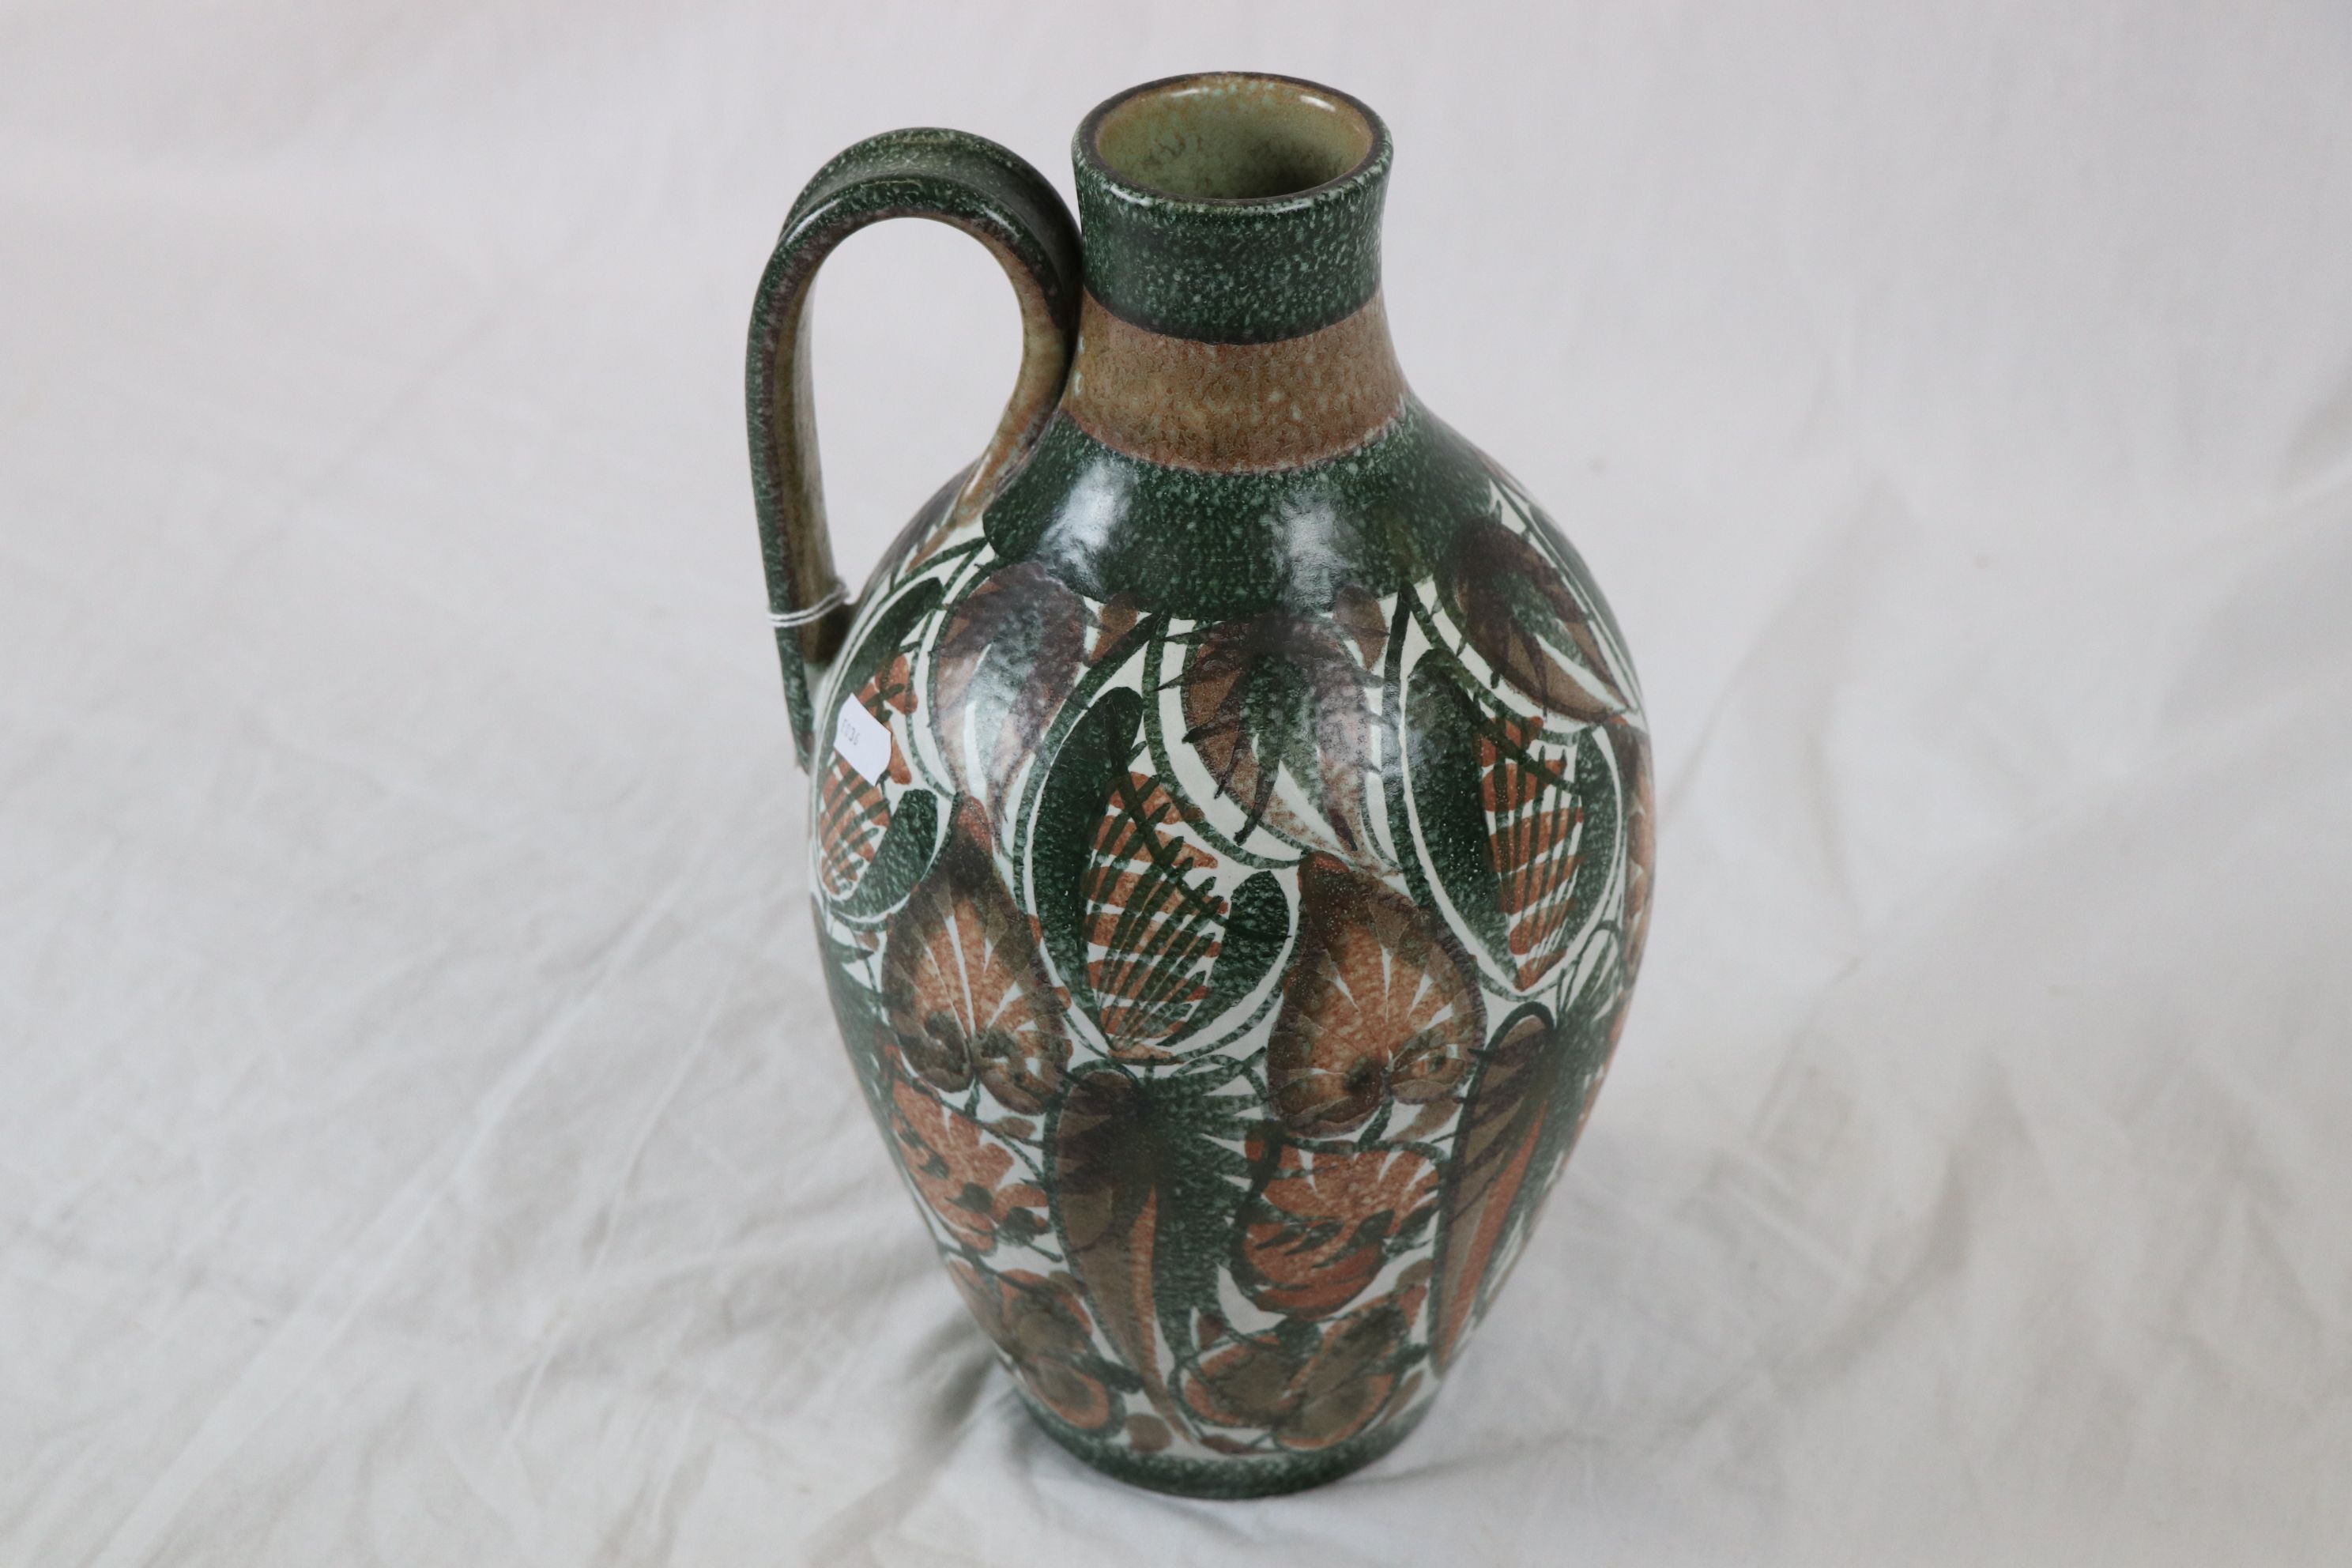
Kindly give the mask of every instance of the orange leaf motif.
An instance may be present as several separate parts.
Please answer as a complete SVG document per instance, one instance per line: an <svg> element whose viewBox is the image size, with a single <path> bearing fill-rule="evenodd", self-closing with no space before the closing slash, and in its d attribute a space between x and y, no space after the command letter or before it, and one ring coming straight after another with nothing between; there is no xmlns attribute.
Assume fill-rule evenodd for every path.
<svg viewBox="0 0 2352 1568"><path fill-rule="evenodd" d="M1515 1219L1527 1214L1518 1199L1531 1181L1539 1184L1548 1173L1534 1167L1549 1119L1563 1110L1551 1103L1563 1042L1549 1018L1532 1011L1511 1022L1487 1051L1464 1108L1444 1183L1443 1219L1437 1258L1439 1300L1432 1350L1440 1367L1445 1364L1500 1279L1489 1280Z"/></svg>
<svg viewBox="0 0 2352 1568"><path fill-rule="evenodd" d="M1572 753L1548 753L1533 743L1542 725L1531 720L1505 720L1502 740L1491 733L1480 733L1481 799L1489 827L1489 848L1497 879L1497 891L1518 986L1528 988L1568 953L1566 923L1572 910L1583 813L1572 795Z"/></svg>
<svg viewBox="0 0 2352 1568"><path fill-rule="evenodd" d="M1414 1380L1399 1388L1396 1362L1425 1292L1423 1271L1408 1270L1399 1288L1335 1323L1303 1352L1271 1333L1231 1339L1213 1348L1183 1382L1184 1403L1197 1417L1214 1425L1265 1430L1282 1448L1308 1451L1329 1447L1363 1432L1392 1406L1392 1395L1410 1397Z"/></svg>
<svg viewBox="0 0 2352 1568"><path fill-rule="evenodd" d="M1273 1175L1244 1216L1234 1278L1254 1302L1267 1310L1311 1320L1327 1317L1352 1301L1375 1277L1385 1260L1387 1241L1434 1202L1437 1185L1436 1170L1426 1158L1410 1150L1388 1146L1359 1151L1313 1150L1285 1142ZM1253 1135L1248 1152L1254 1165L1265 1160L1265 1134Z"/></svg>
<svg viewBox="0 0 2352 1568"><path fill-rule="evenodd" d="M949 1258L948 1268L971 1314L1005 1356L1025 1390L1061 1418L1082 1429L1094 1430L1108 1425L1115 1411L1105 1384L1084 1365L1093 1356L1087 1311L1066 1280L1019 1270L986 1275L961 1258Z"/></svg>
<svg viewBox="0 0 2352 1568"><path fill-rule="evenodd" d="M1324 856L1313 856L1299 871L1298 934L1268 1051L1269 1082L1277 1113L1293 1131L1311 1137L1335 1134L1362 1124L1388 1099L1415 1105L1437 1100L1459 1084L1483 1033L1483 1007L1468 958L1444 929L1386 885Z"/></svg>
<svg viewBox="0 0 2352 1568"><path fill-rule="evenodd" d="M1043 1233L1047 1195L1031 1182L1003 1184L1015 1167L1013 1154L987 1137L980 1122L941 1104L903 1079L893 1086L892 1128L902 1164L929 1208L961 1239L981 1253L993 1250L1000 1230L1018 1240Z"/></svg>
<svg viewBox="0 0 2352 1568"><path fill-rule="evenodd" d="M1091 861L1081 883L1087 908L1088 980L1098 1005L1098 1020L1116 1057L1131 1060L1159 1058L1158 1044L1181 1028L1209 992L1204 974L1221 949L1219 923L1225 906L1194 874L1213 869L1217 860L1188 840L1176 839L1163 829L1184 815L1164 783L1142 773L1130 773L1114 798L1125 808L1106 813L1097 832Z"/></svg>
<svg viewBox="0 0 2352 1568"><path fill-rule="evenodd" d="M892 925L884 955L882 993L886 1014L898 1047L919 1076L940 1089L958 1093L977 1078L999 1102L1020 1114L1038 1114L1059 1086L1070 1050L1064 1026L1064 1009L1041 962L1034 928L1014 905L995 871L987 818L968 798L956 806L947 843Z"/></svg>

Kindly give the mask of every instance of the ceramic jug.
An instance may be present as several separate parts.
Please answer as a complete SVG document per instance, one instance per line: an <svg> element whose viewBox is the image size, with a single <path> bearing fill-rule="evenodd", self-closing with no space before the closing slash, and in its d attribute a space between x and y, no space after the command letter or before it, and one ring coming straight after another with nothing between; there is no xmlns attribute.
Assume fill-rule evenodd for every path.
<svg viewBox="0 0 2352 1568"><path fill-rule="evenodd" d="M938 129L878 135L827 163L795 203L756 295L748 356L749 439L771 603L798 758L811 774L810 882L832 1005L866 1099L953 1283L1043 1429L1082 1460L1122 1479L1179 1493L1233 1498L1310 1487L1381 1457L1414 1427L1505 1278L1589 1112L1623 1024L1646 922L1653 850L1650 742L1622 636L1577 552L1512 479L1414 399L1393 353L1380 285L1380 226L1392 147L1381 121L1348 94L1278 76L1215 73L1155 82L1115 96L1083 121L1074 145L1080 226L1036 170L992 142ZM991 249L1014 285L1025 337L1014 395L985 450L919 510L853 603L833 573L824 519L809 381L809 285L829 250L862 225L902 215L954 224Z"/></svg>

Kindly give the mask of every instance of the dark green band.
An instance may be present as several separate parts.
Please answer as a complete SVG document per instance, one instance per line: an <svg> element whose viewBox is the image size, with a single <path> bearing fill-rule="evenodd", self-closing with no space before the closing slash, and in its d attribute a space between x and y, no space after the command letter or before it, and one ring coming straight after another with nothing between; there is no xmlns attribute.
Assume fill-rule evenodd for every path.
<svg viewBox="0 0 2352 1568"><path fill-rule="evenodd" d="M1349 316L1370 300L1380 286L1380 226L1392 151L1384 126L1363 110L1374 131L1374 148L1360 164L1339 179L1295 195L1252 200L1220 200L1171 195L1123 180L1104 163L1094 142L1097 123L1116 100L1090 115L1075 138L1074 160L1087 289L1112 313L1150 330L1196 341L1245 343L1275 342L1320 330Z"/></svg>
<svg viewBox="0 0 2352 1568"><path fill-rule="evenodd" d="M1024 468L1000 491L985 516L986 535L996 552L1008 561L1035 560L1076 592L1099 602L1123 596L1139 608L1209 622L1236 619L1279 605L1327 613L1336 583L1351 582L1379 598L1433 572L1461 521L1488 508L1493 479L1475 450L1414 402L1383 435L1343 458L1274 473L1203 472L1160 466L1110 448L1086 434L1066 414L1050 424ZM1285 518L1328 519L1328 527L1290 527Z"/></svg>

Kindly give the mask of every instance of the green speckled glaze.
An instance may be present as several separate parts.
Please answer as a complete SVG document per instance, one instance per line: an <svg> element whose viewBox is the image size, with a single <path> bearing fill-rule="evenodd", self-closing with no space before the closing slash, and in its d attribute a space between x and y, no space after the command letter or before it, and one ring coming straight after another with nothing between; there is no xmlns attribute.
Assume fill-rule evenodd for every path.
<svg viewBox="0 0 2352 1568"><path fill-rule="evenodd" d="M1592 1105L1625 1019L1646 924L1653 850L1649 734L1624 638L1578 554L1516 482L1405 392L1380 311L1377 222L1391 156L1385 128L1355 100L1286 78L1221 75L1149 84L1097 109L1077 141L1083 245L1017 158L944 132L877 139L829 165L788 224L755 312L750 374L753 461L795 734L813 775L810 877L832 1003L861 1087L958 1291L1045 1432L1106 1474L1165 1491L1238 1499L1320 1484L1380 1458L1413 1429L1509 1270ZM982 237L1013 276L1030 327L1021 384L992 446L901 533L853 608L840 607L823 544L800 300L822 252L847 228L826 214L934 216Z"/></svg>
<svg viewBox="0 0 2352 1568"><path fill-rule="evenodd" d="M1474 448L1413 405L1385 433L1351 453L1327 462L1277 473L1217 473L1158 466L1108 448L1063 418L1051 424L1027 466L1008 483L987 511L986 532L992 547L1010 559L1038 559L1080 593L1107 600L1128 595L1138 605L1200 620L1233 618L1286 605L1322 613L1342 580L1380 595L1433 571L1450 536L1452 517L1484 505L1491 477Z"/></svg>
<svg viewBox="0 0 2352 1568"><path fill-rule="evenodd" d="M1265 342L1295 337L1339 321L1365 305L1380 286L1380 224L1392 153L1385 127L1356 100L1327 89L1278 78L1219 76L1154 82L1104 104L1084 121L1073 144L1079 216L1087 238L1086 288L1108 309L1127 320L1171 335L1219 342ZM1103 121L1137 97L1175 88L1188 100L1208 99L1243 112L1274 96L1269 85L1300 89L1361 113L1373 133L1358 159L1307 188L1278 195L1234 198L1174 194L1121 176L1096 143ZM1198 148L1202 132L1181 123L1163 140ZM1246 170L1235 188L1255 189Z"/></svg>

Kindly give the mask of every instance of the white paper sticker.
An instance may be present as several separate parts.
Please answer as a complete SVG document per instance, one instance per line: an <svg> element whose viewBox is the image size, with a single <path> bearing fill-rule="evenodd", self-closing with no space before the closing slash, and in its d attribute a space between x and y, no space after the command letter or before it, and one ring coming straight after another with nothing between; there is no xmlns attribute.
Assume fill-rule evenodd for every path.
<svg viewBox="0 0 2352 1568"><path fill-rule="evenodd" d="M855 698L845 699L839 711L835 737L835 752L869 783L878 783L888 770L895 751L888 728L870 715Z"/></svg>

